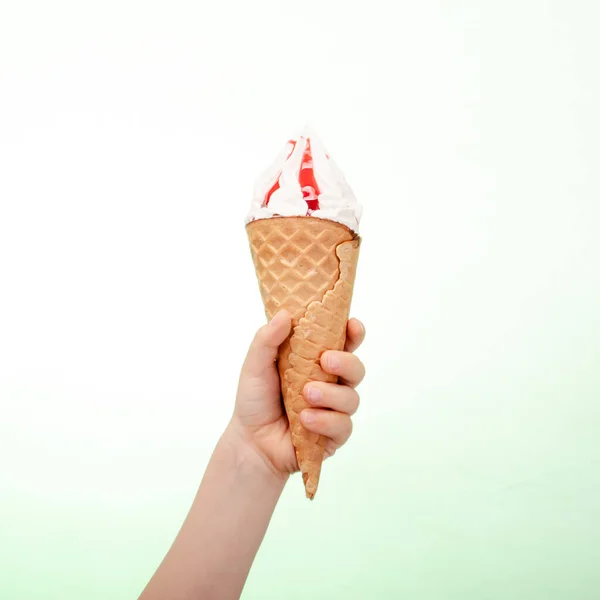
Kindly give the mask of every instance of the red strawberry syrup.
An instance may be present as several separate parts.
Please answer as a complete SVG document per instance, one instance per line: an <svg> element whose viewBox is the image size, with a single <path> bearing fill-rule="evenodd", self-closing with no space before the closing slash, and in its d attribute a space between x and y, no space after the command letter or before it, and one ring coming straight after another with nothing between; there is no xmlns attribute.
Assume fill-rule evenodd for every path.
<svg viewBox="0 0 600 600"><path fill-rule="evenodd" d="M311 148L310 139L307 139L306 147L303 154L298 178L301 189L308 208L308 212L320 209L318 199L320 194L320 190L316 181L313 168L313 160ZM274 192L280 188L279 180L281 176L280 172L275 183L266 195L263 203L263 207L268 205L270 199ZM289 142L292 146L286 160L289 159L295 148L296 140L290 140Z"/></svg>
<svg viewBox="0 0 600 600"><path fill-rule="evenodd" d="M319 208L318 198L320 194L320 191L314 175L313 164L313 160L311 148L310 139L307 139L306 147L303 154L302 161L299 173L299 182L306 202L310 211L318 210Z"/></svg>

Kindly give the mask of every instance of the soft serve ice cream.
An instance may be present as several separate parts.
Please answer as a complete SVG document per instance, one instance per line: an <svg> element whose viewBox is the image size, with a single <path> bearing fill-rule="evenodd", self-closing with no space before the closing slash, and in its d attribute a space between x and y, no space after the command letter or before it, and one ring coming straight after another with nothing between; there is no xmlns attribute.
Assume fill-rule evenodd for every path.
<svg viewBox="0 0 600 600"><path fill-rule="evenodd" d="M328 154L319 139L311 133L306 132L288 142L273 164L260 178L256 184L251 209L245 222L278 216L310 216L339 222L357 233L361 214L361 208L341 171Z"/></svg>

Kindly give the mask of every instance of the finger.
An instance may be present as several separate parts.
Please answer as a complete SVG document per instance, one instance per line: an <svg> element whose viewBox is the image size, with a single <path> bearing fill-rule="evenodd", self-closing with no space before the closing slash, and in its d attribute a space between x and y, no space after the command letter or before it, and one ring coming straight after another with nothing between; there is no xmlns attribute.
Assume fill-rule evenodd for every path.
<svg viewBox="0 0 600 600"><path fill-rule="evenodd" d="M304 389L304 396L309 404L314 407L322 408L326 408L350 415L352 415L357 411L359 404L359 396L357 392L350 387L333 383L317 382L309 382Z"/></svg>
<svg viewBox="0 0 600 600"><path fill-rule="evenodd" d="M304 409L300 414L301 422L306 429L329 438L335 443L336 447L342 446L349 438L352 432L352 422L349 415L343 413L322 409Z"/></svg>
<svg viewBox="0 0 600 600"><path fill-rule="evenodd" d="M362 343L365 337L365 328L362 322L357 319L353 318L347 322L347 334L346 338L345 351L350 352L354 352Z"/></svg>
<svg viewBox="0 0 600 600"><path fill-rule="evenodd" d="M327 351L322 354L320 362L322 367L325 372L339 376L346 384L352 387L356 387L363 379L365 375L365 368L361 360L356 356L348 352L334 351Z"/></svg>
<svg viewBox="0 0 600 600"><path fill-rule="evenodd" d="M291 325L291 316L284 310L280 310L271 320L268 324L260 328L256 334L247 354L242 371L243 375L250 377L259 377L264 373L266 369L272 367L274 361L277 355L278 348L290 333Z"/></svg>

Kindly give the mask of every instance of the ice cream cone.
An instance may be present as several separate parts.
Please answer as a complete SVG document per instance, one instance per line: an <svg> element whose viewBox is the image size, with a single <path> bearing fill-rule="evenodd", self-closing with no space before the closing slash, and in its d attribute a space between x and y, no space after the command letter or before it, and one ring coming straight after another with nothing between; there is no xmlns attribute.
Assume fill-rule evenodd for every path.
<svg viewBox="0 0 600 600"><path fill-rule="evenodd" d="M275 217L251 221L246 227L261 294L268 320L281 309L286 309L292 316L292 333L279 349L278 360L282 394L299 467L302 473L307 497L313 499L317 489L324 454L325 438L306 430L300 422L299 413L308 406L302 394L305 384L309 381L335 382L338 378L324 372L320 366L320 356L326 350L342 350L345 344L346 328L352 296L360 243L360 237L344 225L327 219L308 217Z"/></svg>

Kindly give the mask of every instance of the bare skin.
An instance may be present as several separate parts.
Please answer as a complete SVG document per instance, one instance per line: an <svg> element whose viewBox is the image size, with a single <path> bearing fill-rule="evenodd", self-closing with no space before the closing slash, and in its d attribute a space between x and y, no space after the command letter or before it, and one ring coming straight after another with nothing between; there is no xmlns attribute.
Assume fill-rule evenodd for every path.
<svg viewBox="0 0 600 600"><path fill-rule="evenodd" d="M214 451L193 504L179 533L165 558L141 595L139 600L237 600L240 596L250 568L265 533L278 500L290 475L298 470L287 419L280 398L280 384L275 361L278 347L287 337L291 328L291 318L285 311L281 311L266 325L258 331L251 345L241 371L234 414ZM311 382L304 388L304 395L311 407L303 411L300 415L305 428L327 437L326 456L332 456L350 437L352 430L351 416L358 410L359 396L355 389L365 375L364 365L353 353L364 340L364 326L352 318L348 323L346 348L343 352L329 351L322 354L321 361L322 370L340 376L340 383Z"/></svg>

